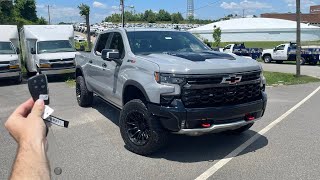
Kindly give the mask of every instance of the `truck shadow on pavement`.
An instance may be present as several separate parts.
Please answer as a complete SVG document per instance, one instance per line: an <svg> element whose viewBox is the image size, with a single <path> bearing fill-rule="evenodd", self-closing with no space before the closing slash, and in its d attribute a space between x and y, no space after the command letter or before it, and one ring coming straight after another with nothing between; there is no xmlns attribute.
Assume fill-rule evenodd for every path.
<svg viewBox="0 0 320 180"><path fill-rule="evenodd" d="M169 137L169 142L166 147L150 156L150 158L161 159L166 159L170 161L183 162L187 163L190 162L198 162L209 161L209 162L221 159L245 142L257 133L256 131L249 130L240 135L229 135L221 133L219 134L210 134L199 136L192 137L194 136L179 135L171 134ZM95 96L94 102L92 107L103 115L116 125L119 126L118 122L120 114L119 110L113 106L105 102L101 99ZM258 140L243 151L239 155L256 152L255 151L264 147L268 144L268 140L265 136L261 136Z"/></svg>

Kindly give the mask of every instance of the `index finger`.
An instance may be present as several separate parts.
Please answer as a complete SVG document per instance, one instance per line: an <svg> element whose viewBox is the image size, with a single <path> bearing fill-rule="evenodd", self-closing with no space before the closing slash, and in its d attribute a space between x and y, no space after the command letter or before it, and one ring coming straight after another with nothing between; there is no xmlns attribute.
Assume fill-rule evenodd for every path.
<svg viewBox="0 0 320 180"><path fill-rule="evenodd" d="M14 112L13 114L18 115L20 115L24 117L28 117L27 116L30 112L33 107L34 103L33 99L31 98L29 99L18 107Z"/></svg>

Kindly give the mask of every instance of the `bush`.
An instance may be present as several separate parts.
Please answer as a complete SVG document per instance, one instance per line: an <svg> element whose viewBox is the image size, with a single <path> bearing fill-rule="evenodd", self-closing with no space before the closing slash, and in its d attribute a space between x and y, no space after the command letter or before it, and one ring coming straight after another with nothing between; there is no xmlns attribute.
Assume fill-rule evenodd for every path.
<svg viewBox="0 0 320 180"><path fill-rule="evenodd" d="M90 52L91 51L88 46L88 42L86 41L84 42L75 42L75 49L78 51L83 51ZM92 46L92 43L91 44Z"/></svg>

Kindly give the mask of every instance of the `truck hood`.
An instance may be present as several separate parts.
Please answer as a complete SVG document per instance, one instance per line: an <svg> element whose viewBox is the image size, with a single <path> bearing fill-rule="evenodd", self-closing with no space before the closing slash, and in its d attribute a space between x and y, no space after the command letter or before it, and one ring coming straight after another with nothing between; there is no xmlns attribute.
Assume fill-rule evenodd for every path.
<svg viewBox="0 0 320 180"><path fill-rule="evenodd" d="M55 59L64 59L75 58L75 55L79 53L77 52L60 52L58 53L51 53L41 54L37 54L37 58L40 59L50 60Z"/></svg>
<svg viewBox="0 0 320 180"><path fill-rule="evenodd" d="M236 55L216 52L207 51L209 52L191 53L187 52L179 53L156 54L142 55L136 56L138 57L158 64L160 68L160 72L165 73L188 74L204 74L227 73L231 73L247 71L261 70L261 67L259 63L252 59L244 58Z"/></svg>
<svg viewBox="0 0 320 180"><path fill-rule="evenodd" d="M273 53L273 49L265 49L265 51L264 49L262 53L264 54L267 53Z"/></svg>
<svg viewBox="0 0 320 180"><path fill-rule="evenodd" d="M7 61L18 60L19 58L17 54L0 54L0 62L3 61Z"/></svg>

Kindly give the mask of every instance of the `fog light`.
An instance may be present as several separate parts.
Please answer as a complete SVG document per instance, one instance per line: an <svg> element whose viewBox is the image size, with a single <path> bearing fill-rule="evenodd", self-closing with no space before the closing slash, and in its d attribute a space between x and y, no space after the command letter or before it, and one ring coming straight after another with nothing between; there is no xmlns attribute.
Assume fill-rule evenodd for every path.
<svg viewBox="0 0 320 180"><path fill-rule="evenodd" d="M19 67L19 65L10 65L9 68L12 69L18 69Z"/></svg>
<svg viewBox="0 0 320 180"><path fill-rule="evenodd" d="M40 68L50 68L52 66L49 64L40 64Z"/></svg>

